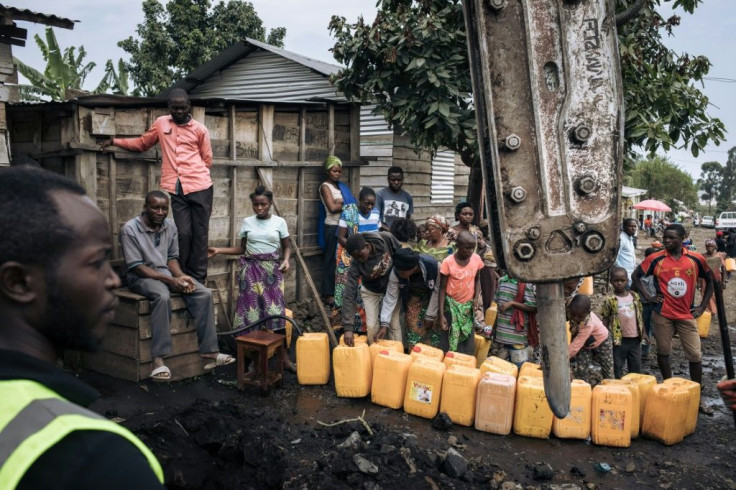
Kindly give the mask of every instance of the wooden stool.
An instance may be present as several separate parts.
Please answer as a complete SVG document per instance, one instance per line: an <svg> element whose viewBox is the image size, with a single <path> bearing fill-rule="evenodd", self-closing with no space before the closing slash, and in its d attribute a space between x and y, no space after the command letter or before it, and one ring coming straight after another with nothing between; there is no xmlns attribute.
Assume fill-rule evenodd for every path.
<svg viewBox="0 0 736 490"><path fill-rule="evenodd" d="M259 386L262 394L266 393L270 386L283 383L283 363L285 359L285 351L284 347L285 335L278 334L268 331L255 331L236 338L237 348L237 388L243 390L246 385L252 385ZM278 365L277 372L269 372L268 366L269 352L275 352L278 356ZM252 372L245 372L245 358L248 353L253 356L254 368Z"/></svg>

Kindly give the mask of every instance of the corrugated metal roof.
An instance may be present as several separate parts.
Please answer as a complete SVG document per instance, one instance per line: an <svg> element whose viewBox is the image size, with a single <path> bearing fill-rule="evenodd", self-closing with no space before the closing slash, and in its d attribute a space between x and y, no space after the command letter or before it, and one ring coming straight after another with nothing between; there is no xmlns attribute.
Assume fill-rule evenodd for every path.
<svg viewBox="0 0 736 490"><path fill-rule="evenodd" d="M455 170L454 166L455 156L454 152L447 150L437 152L436 156L432 160L431 200L431 204L450 203L454 203L454 190Z"/></svg>
<svg viewBox="0 0 736 490"><path fill-rule="evenodd" d="M267 100L287 102L299 102L317 99L345 102L345 98L337 93L336 89L325 75L317 73L308 67L268 51L264 51L259 49L238 60L225 69L215 73L198 85L190 90L190 95L198 97L221 97L233 99Z"/></svg>
<svg viewBox="0 0 736 490"><path fill-rule="evenodd" d="M237 98L241 88L245 90L244 98L263 100L265 98L276 100L302 101L316 98L345 101L344 97L329 84L329 75L338 71L340 66L316 60L251 39L247 39L231 46L211 60L195 70L160 95L165 97L172 88L182 88L192 93ZM243 80L244 75L251 78ZM263 66L266 62L272 66ZM283 90L283 97L278 93ZM325 84L329 89L324 88Z"/></svg>
<svg viewBox="0 0 736 490"><path fill-rule="evenodd" d="M640 196L646 194L649 190L635 188L626 186L622 186L622 190L621 193L623 197L633 197Z"/></svg>
<svg viewBox="0 0 736 490"><path fill-rule="evenodd" d="M77 105L85 107L164 107L167 105L167 99L158 97L156 98L125 96L108 94L93 94L62 101L34 102L25 102L9 103L10 106L45 107L72 105ZM194 106L215 107L234 103L241 104L253 103L254 104L263 103L284 104L284 101L276 100L251 100L239 98L235 99L221 98L203 98L192 96L191 101ZM316 101L314 102L300 102L300 104L321 105L325 105L321 102Z"/></svg>
<svg viewBox="0 0 736 490"><path fill-rule="evenodd" d="M246 41L260 48L296 62L316 71L328 76L338 71L342 68L341 66L317 60L266 44L250 38L246 38Z"/></svg>
<svg viewBox="0 0 736 490"><path fill-rule="evenodd" d="M0 4L0 15L9 17L14 20L27 21L61 28L72 29L74 28L74 23L79 21L61 17L55 15L36 12L26 9L19 9L14 7L10 7Z"/></svg>

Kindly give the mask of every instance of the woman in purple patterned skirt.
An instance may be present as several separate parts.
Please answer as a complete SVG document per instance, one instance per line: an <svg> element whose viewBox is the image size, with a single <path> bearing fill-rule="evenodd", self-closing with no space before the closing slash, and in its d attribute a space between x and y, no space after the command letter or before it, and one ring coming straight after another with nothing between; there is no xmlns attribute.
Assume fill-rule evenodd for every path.
<svg viewBox="0 0 736 490"><path fill-rule="evenodd" d="M208 256L213 257L219 254L228 255L240 255L239 291L233 328L238 329L245 327L244 333L252 331L246 327L270 315L285 315L284 285L283 274L288 272L291 248L287 226L284 218L270 214L274 195L262 186L258 186L250 196L255 214L244 219L240 231L241 243L240 247L210 247ZM271 330L279 330L284 328L284 320L276 320L253 328L267 328ZM292 367L287 357L287 367ZM284 254L280 257L279 249Z"/></svg>

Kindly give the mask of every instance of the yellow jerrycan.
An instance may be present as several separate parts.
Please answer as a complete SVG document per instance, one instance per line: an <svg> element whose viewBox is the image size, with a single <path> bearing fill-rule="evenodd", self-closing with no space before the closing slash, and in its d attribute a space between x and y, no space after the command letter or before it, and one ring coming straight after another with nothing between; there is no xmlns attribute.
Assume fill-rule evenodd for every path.
<svg viewBox="0 0 736 490"><path fill-rule="evenodd" d="M318 332L312 333L308 332L297 338L296 344L297 380L300 385L323 385L328 383L330 375L330 362L329 341L326 333L322 332Z"/></svg>
<svg viewBox="0 0 736 490"><path fill-rule="evenodd" d="M413 360L410 356L406 354L388 350L384 350L376 356L373 362L373 375L371 391L371 399L373 403L393 409L401 409L405 393L408 372Z"/></svg>
<svg viewBox="0 0 736 490"><path fill-rule="evenodd" d="M629 447L631 442L632 400L631 390L624 386L611 384L605 385L599 384L593 389L592 398L592 417L591 432L592 442L597 445L620 447Z"/></svg>
<svg viewBox="0 0 736 490"><path fill-rule="evenodd" d="M439 409L443 379L446 367L442 362L423 356L416 356L409 369L404 398L404 411L409 414L431 419L435 417Z"/></svg>
<svg viewBox="0 0 736 490"><path fill-rule="evenodd" d="M336 393L338 397L355 398L359 398L367 396L370 392L372 381L372 374L369 349L367 343L356 343L354 347L342 346L337 346L333 351L333 368Z"/></svg>
<svg viewBox="0 0 736 490"><path fill-rule="evenodd" d="M445 372L442 387L442 394L440 404L440 411L447 413L453 422L459 425L468 426L472 426L474 421L475 414L477 389L481 374L479 369L462 365L453 365L448 367Z"/></svg>

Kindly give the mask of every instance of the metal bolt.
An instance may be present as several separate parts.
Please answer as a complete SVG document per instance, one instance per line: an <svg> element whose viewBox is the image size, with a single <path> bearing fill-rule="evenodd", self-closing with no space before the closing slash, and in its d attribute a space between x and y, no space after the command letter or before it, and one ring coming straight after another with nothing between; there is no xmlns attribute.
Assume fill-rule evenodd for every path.
<svg viewBox="0 0 736 490"><path fill-rule="evenodd" d="M586 251L590 253L594 253L598 252L602 250L604 246L605 240L601 234L597 232L589 232L584 238L583 243L583 247Z"/></svg>
<svg viewBox="0 0 736 490"><path fill-rule="evenodd" d="M531 227L527 232L527 234L528 238L532 240L536 240L540 238L541 234L539 227Z"/></svg>
<svg viewBox="0 0 736 490"><path fill-rule="evenodd" d="M494 10L496 11L500 11L501 10L507 6L507 0L488 0L489 7Z"/></svg>
<svg viewBox="0 0 736 490"><path fill-rule="evenodd" d="M592 131L590 127L584 124L580 124L574 128L571 134L574 141L581 144L587 142L590 138L592 134Z"/></svg>
<svg viewBox="0 0 736 490"><path fill-rule="evenodd" d="M526 192L524 188L520 186L516 186L511 190L510 197L514 202L519 203L520 203L525 200L526 196Z"/></svg>
<svg viewBox="0 0 736 490"><path fill-rule="evenodd" d="M590 175L584 175L578 180L577 185L577 189L579 193L587 195L593 193L596 189L598 184L596 178Z"/></svg>
<svg viewBox="0 0 736 490"><path fill-rule="evenodd" d="M503 140L502 144L505 149L511 151L515 151L519 149L521 145L521 140L519 136L515 134L510 134Z"/></svg>
<svg viewBox="0 0 736 490"><path fill-rule="evenodd" d="M579 234L583 234L586 230L587 232L587 227L585 223L581 222L579 222L574 224L574 230Z"/></svg>
<svg viewBox="0 0 736 490"><path fill-rule="evenodd" d="M531 259L535 254L535 248L531 243L523 241L519 241L515 246L515 253L518 259L523 261L527 261Z"/></svg>

